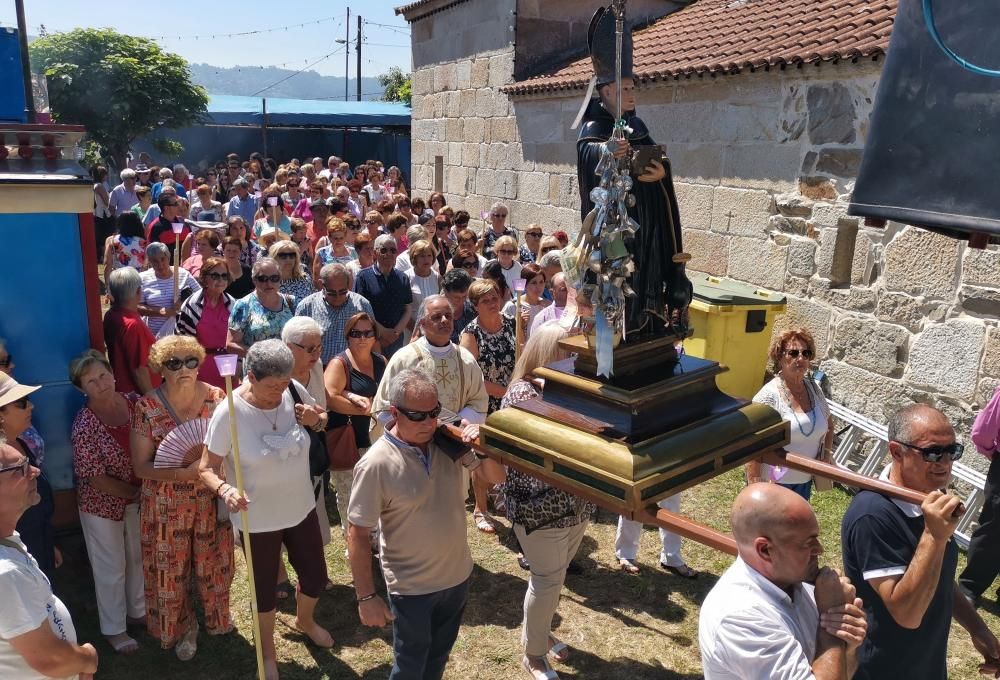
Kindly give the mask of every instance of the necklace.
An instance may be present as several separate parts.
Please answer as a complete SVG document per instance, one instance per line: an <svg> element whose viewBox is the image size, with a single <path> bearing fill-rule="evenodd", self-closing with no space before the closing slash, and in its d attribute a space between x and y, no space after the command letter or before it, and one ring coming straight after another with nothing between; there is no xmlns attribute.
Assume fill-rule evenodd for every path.
<svg viewBox="0 0 1000 680"><path fill-rule="evenodd" d="M797 428L803 436L807 438L811 436L815 430L818 419L813 417L815 408L813 402L810 390L804 378L802 384L805 391L809 405L809 410L805 413L809 426L808 432L804 431L801 421L791 406L792 401L790 392L783 376L781 377L781 386L786 403L788 403L792 414L792 418Z"/></svg>
<svg viewBox="0 0 1000 680"><path fill-rule="evenodd" d="M277 423L279 416L279 411L281 404L280 402L273 410L274 416L272 420L268 415L268 411L272 410L272 409L264 409L249 401L248 399L244 398L245 401L255 409L259 411L267 417L268 422L270 422L272 426L272 431L277 431Z"/></svg>

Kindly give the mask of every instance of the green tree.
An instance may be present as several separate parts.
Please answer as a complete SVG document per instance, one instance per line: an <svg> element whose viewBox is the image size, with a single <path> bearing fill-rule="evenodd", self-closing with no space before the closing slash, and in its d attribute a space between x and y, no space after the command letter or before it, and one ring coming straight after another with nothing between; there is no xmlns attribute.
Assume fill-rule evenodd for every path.
<svg viewBox="0 0 1000 680"><path fill-rule="evenodd" d="M393 66L387 73L376 76L384 91L383 100L391 102L401 102L411 106L412 98L412 78L410 74L404 74L400 68Z"/></svg>
<svg viewBox="0 0 1000 680"><path fill-rule="evenodd" d="M126 154L135 138L162 128L178 128L198 122L206 111L208 100L206 91L192 82L186 61L180 56L165 52L152 40L120 34L110 29L77 29L67 33L53 34L35 40L30 46L32 66L47 77L50 106L53 119L59 123L80 124L86 127L88 137L102 148L105 154L118 169L125 168Z"/></svg>

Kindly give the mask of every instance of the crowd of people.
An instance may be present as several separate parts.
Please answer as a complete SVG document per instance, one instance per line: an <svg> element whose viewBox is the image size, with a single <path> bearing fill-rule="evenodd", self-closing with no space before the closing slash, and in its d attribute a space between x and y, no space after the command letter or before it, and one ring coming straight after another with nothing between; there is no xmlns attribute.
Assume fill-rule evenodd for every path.
<svg viewBox="0 0 1000 680"><path fill-rule="evenodd" d="M533 224L515 231L503 202L477 217L449 207L441 193L412 197L399 170L372 160L353 168L335 156L278 164L254 154L246 162L232 154L199 176L138 161L112 188L105 168L94 168L95 216L109 308L103 321L107 354L88 349L69 365L70 380L87 398L71 426L80 520L93 573L100 629L113 651L128 655L140 648L128 627L143 626L161 647L187 662L197 655L200 632L222 636L233 631L231 585L242 540L237 512L246 516L266 676L278 678L274 625L279 600L295 598L295 627L321 649L335 644L314 613L330 583L324 549L332 537L326 495L333 492L362 624L393 627L393 680L441 678L462 621L473 563L466 533L466 503L471 487L473 523L481 533L497 532L493 513L503 512L513 525L513 557L529 574L522 621L523 670L534 680L558 680L554 667L573 652L551 632L561 589L594 512L593 505L538 478L488 460L438 431L442 421L457 426L467 444L490 413L542 395L536 369L567 356L559 342L584 326L589 306L566 283L561 258L569 236ZM950 620L962 624L994 673L1000 671L1000 646L973 606L996 570L967 583L968 598L955 582L957 497L943 492L962 449L944 415L925 405L903 408L889 425L891 461L884 478L928 495L920 507L867 491L856 495L843 521L844 572L819 567L818 525L809 503L814 481L808 474L751 462L731 519L740 557L716 584L702 608L699 641L706 678L944 677ZM42 471L44 445L31 423L33 387L16 382L11 354L0 347L0 562L0 678L90 677L97 669L97 650L77 643L70 616L47 582L62 558L52 540L52 491ZM806 329L791 329L776 336L770 351L774 375L755 398L790 422L789 452L829 461L835 434L826 397L809 375L816 344ZM621 517L613 551L622 571L636 574L641 525ZM661 529L660 566L678 578L699 578L681 557L681 538ZM240 357L231 412L216 356ZM237 490L233 446L240 451L244 491ZM681 495L661 500L661 507L677 511ZM377 553L386 599L372 567ZM291 584L284 554L297 575Z"/></svg>

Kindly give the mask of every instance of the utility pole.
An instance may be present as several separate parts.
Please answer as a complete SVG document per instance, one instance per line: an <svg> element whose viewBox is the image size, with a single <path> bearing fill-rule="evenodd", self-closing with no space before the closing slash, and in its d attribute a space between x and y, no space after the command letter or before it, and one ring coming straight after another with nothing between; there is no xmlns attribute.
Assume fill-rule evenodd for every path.
<svg viewBox="0 0 1000 680"><path fill-rule="evenodd" d="M28 47L27 24L25 16L23 0L15 0L16 18L18 29L18 36L23 84L23 95L25 99L24 115L28 124L36 124L36 113L34 107L34 103Z"/></svg>
<svg viewBox="0 0 1000 680"><path fill-rule="evenodd" d="M349 52L350 24L350 9L348 5L347 10L347 19L345 25L345 102L349 101L349 72L350 56Z"/></svg>
<svg viewBox="0 0 1000 680"><path fill-rule="evenodd" d="M362 83L361 78L362 60L361 56L362 34L362 19L360 15L357 18L357 41L356 48L357 52L356 71L357 99L359 103L362 99Z"/></svg>

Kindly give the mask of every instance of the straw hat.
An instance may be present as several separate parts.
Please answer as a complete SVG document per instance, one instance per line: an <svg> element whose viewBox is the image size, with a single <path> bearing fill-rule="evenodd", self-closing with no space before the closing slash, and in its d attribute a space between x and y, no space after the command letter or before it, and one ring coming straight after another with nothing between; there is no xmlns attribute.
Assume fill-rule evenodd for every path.
<svg viewBox="0 0 1000 680"><path fill-rule="evenodd" d="M13 378L5 373L0 373L0 408L12 403L37 391L41 386L21 385Z"/></svg>

